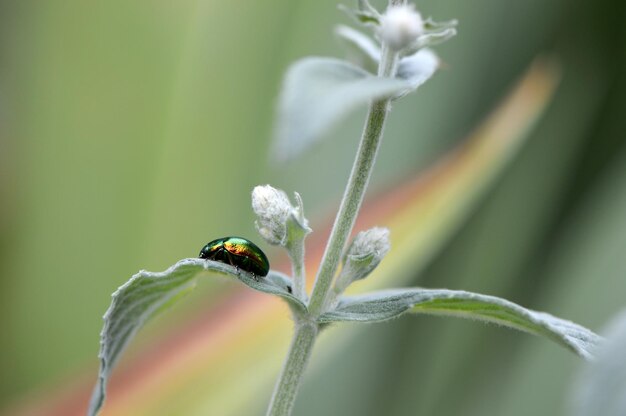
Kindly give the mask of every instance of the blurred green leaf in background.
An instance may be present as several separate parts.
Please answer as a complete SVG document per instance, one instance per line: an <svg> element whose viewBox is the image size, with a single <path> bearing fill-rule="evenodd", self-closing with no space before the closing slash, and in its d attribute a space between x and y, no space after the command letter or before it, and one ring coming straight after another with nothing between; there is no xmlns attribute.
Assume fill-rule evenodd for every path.
<svg viewBox="0 0 626 416"><path fill-rule="evenodd" d="M298 162L277 168L267 162L279 80L290 62L305 55L342 55L332 33L335 23L348 21L332 1L283 0L232 2L217 0L83 2L74 0L0 2L0 260L4 266L0 279L0 409L73 386L96 373L98 330L112 291L139 269L161 270L181 258L194 256L205 242L222 235L255 235L248 194L254 185L270 182L284 189L301 191L316 230L337 206L364 117L359 113ZM500 99L536 56L548 53L560 62L563 80L555 98L527 146L465 226L428 267L419 284L489 293L596 328L623 307L626 290L626 119L626 57L626 4L619 0L423 1L418 5L440 19L459 18L459 37L437 49L448 68L394 109L374 177L374 188L380 191L416 174L464 138ZM371 326L350 343L315 355L294 414L378 415L386 408L394 415L489 415L564 414L566 395L579 360L548 343L531 343L526 336L465 322L418 318ZM233 288L229 283L209 283L168 317L152 324L132 354L170 327ZM332 383L319 375L332 374Z"/></svg>

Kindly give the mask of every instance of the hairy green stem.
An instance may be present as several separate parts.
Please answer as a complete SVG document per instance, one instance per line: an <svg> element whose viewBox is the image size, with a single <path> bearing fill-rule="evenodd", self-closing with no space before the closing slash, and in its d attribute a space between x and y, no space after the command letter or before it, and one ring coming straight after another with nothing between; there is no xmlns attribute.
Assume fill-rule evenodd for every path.
<svg viewBox="0 0 626 416"><path fill-rule="evenodd" d="M379 147L385 120L389 106L389 100L379 100L371 104L363 136L347 187L345 192L325 251L312 294L309 310L312 315L317 316L323 312L323 308L347 240L351 232L364 196L365 190L370 178L374 162Z"/></svg>
<svg viewBox="0 0 626 416"><path fill-rule="evenodd" d="M338 267L340 259L362 203L367 185L371 176L375 160L380 144L386 118L390 108L390 99L373 101L370 106L368 115L357 154L343 198L319 269L309 306L309 312L314 316L321 314L330 288ZM390 77L394 76L397 68L398 54L383 46L382 57L379 68L379 76Z"/></svg>
<svg viewBox="0 0 626 416"><path fill-rule="evenodd" d="M311 354L312 350L318 331L318 326L314 323L305 323L297 322L294 336L285 362L268 408L267 416L283 416L290 415L295 401L296 394L302 378L306 364Z"/></svg>

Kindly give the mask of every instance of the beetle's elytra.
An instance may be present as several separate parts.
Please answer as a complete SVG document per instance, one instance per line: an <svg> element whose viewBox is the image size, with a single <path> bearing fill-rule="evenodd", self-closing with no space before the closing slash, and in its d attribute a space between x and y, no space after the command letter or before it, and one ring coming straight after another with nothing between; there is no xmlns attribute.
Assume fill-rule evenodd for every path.
<svg viewBox="0 0 626 416"><path fill-rule="evenodd" d="M244 238L230 236L217 239L210 242L205 245L200 252L199 257L201 258L225 263L252 274L255 280L268 274L270 266L267 257L259 247L250 241Z"/></svg>

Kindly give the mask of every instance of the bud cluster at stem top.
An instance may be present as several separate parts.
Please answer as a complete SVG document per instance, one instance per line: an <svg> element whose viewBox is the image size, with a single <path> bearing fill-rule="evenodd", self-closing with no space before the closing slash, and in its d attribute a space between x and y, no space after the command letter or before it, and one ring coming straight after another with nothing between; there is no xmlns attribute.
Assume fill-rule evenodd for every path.
<svg viewBox="0 0 626 416"><path fill-rule="evenodd" d="M415 9L413 5L400 5L396 6L390 6L380 18L380 25L378 31L381 41L386 44L392 49L398 51L412 44L418 37L424 33L424 22L421 15Z"/></svg>

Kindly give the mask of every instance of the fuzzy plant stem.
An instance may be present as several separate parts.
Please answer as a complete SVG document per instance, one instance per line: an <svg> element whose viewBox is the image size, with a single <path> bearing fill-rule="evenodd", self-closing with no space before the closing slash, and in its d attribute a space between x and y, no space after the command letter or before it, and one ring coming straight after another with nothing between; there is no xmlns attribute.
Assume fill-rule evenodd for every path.
<svg viewBox="0 0 626 416"><path fill-rule="evenodd" d="M380 144L386 119L390 109L390 99L374 100L370 105L368 114L356 157L344 195L317 275L315 284L308 307L308 316L296 316L294 337L268 408L267 416L289 416L293 408L298 388L318 333L319 327L316 320L323 311L335 275L338 268L340 258L353 227L371 175ZM394 77L397 71L398 53L383 45L381 60L379 65L378 76L385 77ZM404 4L405 0L389 0L391 5Z"/></svg>
<svg viewBox="0 0 626 416"><path fill-rule="evenodd" d="M319 269L309 306L309 312L314 316L318 316L322 313L334 277L338 268L339 262L348 238L352 230L369 182L382 137L386 118L390 109L390 99L382 99L371 103L357 154L343 198ZM397 71L398 53L383 46L382 58L379 67L379 77L393 77Z"/></svg>
<svg viewBox="0 0 626 416"><path fill-rule="evenodd" d="M288 354L279 378L267 412L267 416L283 416L290 415L294 404L296 395L307 363L312 351L313 346L319 329L317 324L300 322L296 324L296 328Z"/></svg>

